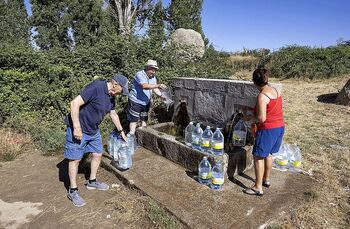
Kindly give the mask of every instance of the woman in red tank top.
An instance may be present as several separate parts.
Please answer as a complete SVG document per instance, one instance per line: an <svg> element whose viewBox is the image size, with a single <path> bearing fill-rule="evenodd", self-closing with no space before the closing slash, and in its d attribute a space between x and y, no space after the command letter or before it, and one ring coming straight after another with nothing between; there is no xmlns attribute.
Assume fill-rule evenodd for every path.
<svg viewBox="0 0 350 229"><path fill-rule="evenodd" d="M255 174L256 177L254 186L250 188L243 190L246 194L262 196L263 192L262 187L268 187L271 185L270 180L270 176L272 168L272 154L278 152L281 145L284 132L284 126L282 104L282 97L280 92L279 92L273 87L268 84L268 71L262 67L254 71L253 78L254 85L259 89L260 93L258 94L257 101L254 111L254 117L252 117L258 124L255 142L253 150Z"/></svg>

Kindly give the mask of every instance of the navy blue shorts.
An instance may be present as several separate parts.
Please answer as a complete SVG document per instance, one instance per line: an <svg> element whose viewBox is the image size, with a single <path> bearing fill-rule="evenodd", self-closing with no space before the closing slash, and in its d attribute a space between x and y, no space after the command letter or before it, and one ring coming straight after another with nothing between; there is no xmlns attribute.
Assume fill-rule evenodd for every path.
<svg viewBox="0 0 350 229"><path fill-rule="evenodd" d="M134 102L129 99L128 102L128 107L127 120L130 122L138 122L139 120L147 122L148 118L148 113L150 108L150 104L146 105L142 105Z"/></svg>
<svg viewBox="0 0 350 229"><path fill-rule="evenodd" d="M66 139L64 153L65 158L72 160L78 160L82 159L85 153L101 153L102 155L103 150L102 139L99 131L95 134L94 135L90 135L85 133L83 133L82 140L78 140L73 137L72 129L69 127L67 127L66 135Z"/></svg>
<svg viewBox="0 0 350 229"><path fill-rule="evenodd" d="M284 133L284 127L280 127L280 128L258 130L257 133L254 146L253 149L253 155L258 157L265 158L269 156L270 154L277 153L279 150L280 146L281 146Z"/></svg>

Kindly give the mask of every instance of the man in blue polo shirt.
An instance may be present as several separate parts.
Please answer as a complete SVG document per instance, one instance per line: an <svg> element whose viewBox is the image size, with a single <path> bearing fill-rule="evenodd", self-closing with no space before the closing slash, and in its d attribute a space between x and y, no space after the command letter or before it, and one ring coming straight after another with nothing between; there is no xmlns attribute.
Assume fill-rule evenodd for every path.
<svg viewBox="0 0 350 229"><path fill-rule="evenodd" d="M85 202L78 192L77 181L76 183L79 163L85 153L92 153L91 171L89 180L86 185L87 189L92 189L105 190L110 189L108 185L102 182L96 180L97 171L101 160L103 150L102 139L98 127L107 113L109 113L115 126L125 141L126 137L118 115L115 110L115 101L114 96L118 94L128 95L128 80L124 75L117 74L110 80L98 80L94 81L85 87L78 96L70 102L71 113L66 116L65 121L67 125L66 140L64 154L69 161L68 169L70 182L70 187L68 191L68 198L72 201L74 205L79 207L85 205Z"/></svg>
<svg viewBox="0 0 350 229"><path fill-rule="evenodd" d="M154 91L156 95L160 96L163 99L160 89L164 89L167 87L163 84L157 84L157 80L155 74L158 67L156 60L148 60L146 64L144 69L136 73L129 96L128 112L127 116L129 123L130 134L134 134L137 126L138 121L141 120L142 126L146 126L148 118L148 114L152 98L152 92Z"/></svg>

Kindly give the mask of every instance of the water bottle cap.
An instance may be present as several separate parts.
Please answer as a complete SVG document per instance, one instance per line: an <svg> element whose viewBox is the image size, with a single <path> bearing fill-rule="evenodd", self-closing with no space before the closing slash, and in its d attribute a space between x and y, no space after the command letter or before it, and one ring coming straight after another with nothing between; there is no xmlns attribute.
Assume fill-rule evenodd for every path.
<svg viewBox="0 0 350 229"><path fill-rule="evenodd" d="M189 124L193 124L192 120Z"/></svg>
<svg viewBox="0 0 350 229"><path fill-rule="evenodd" d="M207 126L206 129L210 129L210 126Z"/></svg>

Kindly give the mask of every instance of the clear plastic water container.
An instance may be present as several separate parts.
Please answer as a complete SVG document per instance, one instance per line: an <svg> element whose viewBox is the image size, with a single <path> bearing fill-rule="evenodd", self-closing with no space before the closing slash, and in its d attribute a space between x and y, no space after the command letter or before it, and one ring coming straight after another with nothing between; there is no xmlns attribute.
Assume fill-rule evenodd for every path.
<svg viewBox="0 0 350 229"><path fill-rule="evenodd" d="M192 148L199 150L201 150L201 140L203 132L202 127L201 129L200 123L197 123L196 127L193 129L192 134Z"/></svg>
<svg viewBox="0 0 350 229"><path fill-rule="evenodd" d="M173 103L171 90L168 86L167 88L161 90L161 95L164 99L163 102L166 106L168 111L169 108Z"/></svg>
<svg viewBox="0 0 350 229"><path fill-rule="evenodd" d="M212 148L212 154L216 155L222 155L224 152L224 137L221 131L220 132L220 128L216 128L215 132L214 132L211 144Z"/></svg>
<svg viewBox="0 0 350 229"><path fill-rule="evenodd" d="M119 149L121 145L122 141L123 143L124 141L119 133L115 132L113 134L113 159L116 160L118 159L118 155Z"/></svg>
<svg viewBox="0 0 350 229"><path fill-rule="evenodd" d="M213 133L210 128L210 126L207 126L203 133L202 132L201 143L201 151L205 152L206 153L210 153L211 151L211 143L213 135Z"/></svg>
<svg viewBox="0 0 350 229"><path fill-rule="evenodd" d="M137 145L136 138L135 134L128 133L127 135L128 141L128 145L130 152L131 156L132 154L133 156L136 149Z"/></svg>
<svg viewBox="0 0 350 229"><path fill-rule="evenodd" d="M114 153L113 147L114 141L113 136L113 132L111 132L110 137L108 140L107 145L107 149L109 154L113 159Z"/></svg>
<svg viewBox="0 0 350 229"><path fill-rule="evenodd" d="M246 142L247 131L247 127L242 119L235 124L232 135L232 142L233 146L241 147L245 146Z"/></svg>
<svg viewBox="0 0 350 229"><path fill-rule="evenodd" d="M289 152L289 167L288 169L292 172L300 172L301 168L302 157L301 153L300 148L295 145L290 145L288 146Z"/></svg>
<svg viewBox="0 0 350 229"><path fill-rule="evenodd" d="M120 147L118 151L118 158L115 162L115 166L120 170L126 170L130 168L131 168L132 164L132 156L128 147L128 143L124 141L122 141Z"/></svg>
<svg viewBox="0 0 350 229"><path fill-rule="evenodd" d="M215 165L212 169L212 178L210 187L215 190L221 190L224 183L224 169L222 165L220 160L218 161L217 161Z"/></svg>
<svg viewBox="0 0 350 229"><path fill-rule="evenodd" d="M193 122L190 122L185 129L185 135L184 137L185 145L190 146L192 145L192 131L194 130L195 126L194 127Z"/></svg>
<svg viewBox="0 0 350 229"><path fill-rule="evenodd" d="M285 171L288 169L289 163L289 152L288 145L282 144L278 152L272 155L273 157L273 166L278 169L284 171Z"/></svg>
<svg viewBox="0 0 350 229"><path fill-rule="evenodd" d="M203 184L204 185L210 185L211 183L211 177L212 179L211 170L211 165L206 156L204 156L200 163L198 167L198 179L199 183Z"/></svg>

